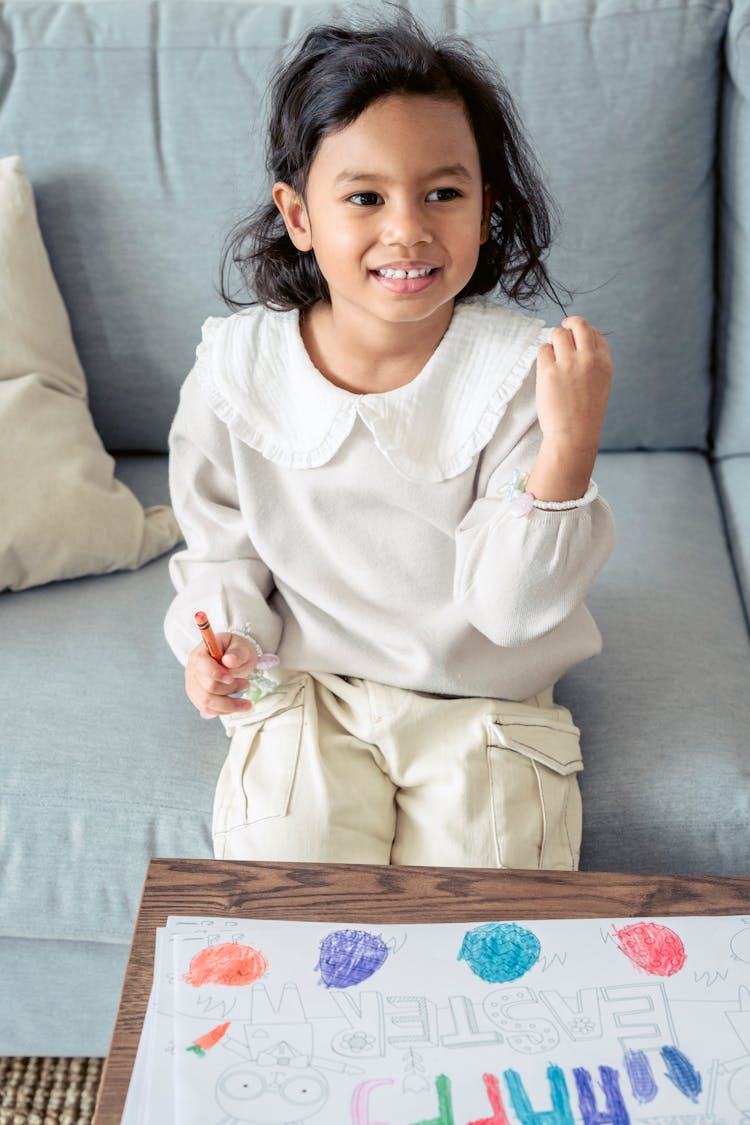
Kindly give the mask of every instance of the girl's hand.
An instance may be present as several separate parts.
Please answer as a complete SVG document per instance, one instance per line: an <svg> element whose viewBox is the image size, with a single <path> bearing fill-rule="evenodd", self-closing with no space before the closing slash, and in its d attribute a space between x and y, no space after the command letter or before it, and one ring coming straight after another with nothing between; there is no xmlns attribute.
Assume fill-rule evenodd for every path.
<svg viewBox="0 0 750 1125"><path fill-rule="evenodd" d="M561 327L552 330L551 343L542 346L537 353L536 405L543 443L525 486L539 500L555 502L571 501L582 497L587 489L596 458L612 379L612 363L606 339L581 316L564 318Z"/></svg>
<svg viewBox="0 0 750 1125"><path fill-rule="evenodd" d="M245 638L235 634L225 632L216 634L216 638L223 651L221 663L213 659L201 641L190 653L185 668L185 686L188 697L204 718L251 710L253 705L249 700L228 698L233 694L247 689L249 685L248 676L255 668L258 658L255 647Z"/></svg>
<svg viewBox="0 0 750 1125"><path fill-rule="evenodd" d="M564 319L561 326L552 330L550 343L539 348L537 359L537 411L544 440L563 449L598 449L612 378L612 363L606 339L581 316L571 316Z"/></svg>

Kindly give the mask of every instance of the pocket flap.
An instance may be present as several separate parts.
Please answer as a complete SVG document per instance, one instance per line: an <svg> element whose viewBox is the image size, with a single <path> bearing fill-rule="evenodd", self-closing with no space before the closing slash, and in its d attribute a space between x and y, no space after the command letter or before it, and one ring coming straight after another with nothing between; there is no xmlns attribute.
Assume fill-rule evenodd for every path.
<svg viewBox="0 0 750 1125"><path fill-rule="evenodd" d="M287 710L296 705L304 687L305 680L303 675L297 675L280 683L276 689L259 700L250 711L239 711L220 717L229 738L233 736L236 731L243 727L253 725L270 718L282 711Z"/></svg>
<svg viewBox="0 0 750 1125"><path fill-rule="evenodd" d="M580 730L573 724L546 719L541 719L513 717L512 721L505 721L501 718L493 719L490 725L499 746L517 752L546 766L562 776L580 771L583 767L580 745Z"/></svg>

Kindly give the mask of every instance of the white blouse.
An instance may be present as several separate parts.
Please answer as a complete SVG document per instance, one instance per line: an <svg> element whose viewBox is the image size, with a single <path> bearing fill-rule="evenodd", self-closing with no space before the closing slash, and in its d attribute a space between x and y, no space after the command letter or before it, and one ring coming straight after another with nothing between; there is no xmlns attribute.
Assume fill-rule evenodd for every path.
<svg viewBox="0 0 750 1125"><path fill-rule="evenodd" d="M194 367L184 385L170 436L171 499L187 545L169 561L177 593L165 620L167 638L181 661L199 640L192 619L196 609L206 610L215 631L250 628L266 651L277 651L285 667L363 677L412 689L442 694L524 699L550 685L573 664L600 651L601 637L582 601L615 541L611 513L592 483L584 497L562 505L537 502L527 519L513 515L507 488L515 470L530 471L541 439L535 408L535 357L550 335L541 322L480 298L457 305L449 328L428 362L414 380L387 393L355 394L331 383L313 366L300 336L298 312L273 312L259 306L205 323Z"/></svg>

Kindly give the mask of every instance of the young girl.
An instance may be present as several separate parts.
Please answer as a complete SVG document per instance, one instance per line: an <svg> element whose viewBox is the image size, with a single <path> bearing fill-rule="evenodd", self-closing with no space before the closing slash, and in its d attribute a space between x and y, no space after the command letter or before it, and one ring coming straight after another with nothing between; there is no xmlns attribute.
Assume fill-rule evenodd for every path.
<svg viewBox="0 0 750 1125"><path fill-rule="evenodd" d="M171 490L187 546L170 563L177 595L167 614L166 636L185 669L186 694L205 717L221 716L232 739L216 792L213 829L218 858L575 869L580 845L579 734L568 711L553 702L552 685L568 668L599 651L602 639L582 600L614 543L611 515L591 478L610 386L611 364L605 339L581 317L566 317L557 329L483 296L495 289L515 305L554 292L541 260L549 241L548 206L509 96L492 70L463 43L433 42L406 16L394 25L361 30L322 26L309 33L272 87L269 157L273 197L236 236L228 252L258 296L230 317L207 320L171 433ZM220 663L208 656L194 624L198 609L207 612L224 654Z"/></svg>

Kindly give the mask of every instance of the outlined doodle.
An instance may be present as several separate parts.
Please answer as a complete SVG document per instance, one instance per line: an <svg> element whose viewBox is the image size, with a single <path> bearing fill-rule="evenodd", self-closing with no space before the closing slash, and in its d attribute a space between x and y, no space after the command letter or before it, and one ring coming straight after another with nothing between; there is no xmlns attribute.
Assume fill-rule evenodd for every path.
<svg viewBox="0 0 750 1125"><path fill-rule="evenodd" d="M638 1125L744 1125L741 1121L730 1121L723 1117L718 1117L712 1114L699 1113L695 1113L641 1117L637 1118Z"/></svg>
<svg viewBox="0 0 750 1125"><path fill-rule="evenodd" d="M431 1084L427 1076L423 1056L413 1048L409 1048L402 1057L404 1068L402 1083L402 1091L410 1093L418 1093L429 1089Z"/></svg>
<svg viewBox="0 0 750 1125"><path fill-rule="evenodd" d="M329 1085L326 1077L305 1058L283 1042L254 1059L234 1065L220 1075L216 1085L216 1102L226 1116L216 1125L296 1125L316 1115L328 1101Z"/></svg>
<svg viewBox="0 0 750 1125"><path fill-rule="evenodd" d="M494 990L485 996L483 1010L490 1023L503 1032L504 1040L513 1050L526 1054L546 1052L557 1046L560 1040L559 1032L552 1021L547 1018L548 1014L532 989L524 987L505 990ZM521 1015L515 1008L528 1006L532 1007L532 1013Z"/></svg>
<svg viewBox="0 0 750 1125"><path fill-rule="evenodd" d="M551 955L540 954L538 961L539 967L542 973L552 969L557 965L564 967L567 961L568 953L555 953Z"/></svg>
<svg viewBox="0 0 750 1125"><path fill-rule="evenodd" d="M443 1030L440 1035L441 1045L450 1048L469 1048L484 1044L494 1044L502 1040L502 1036L498 1031L490 1029L480 1030L475 1007L470 998L464 995L448 996L448 1010L438 1014L444 1028L450 1025L451 1031Z"/></svg>
<svg viewBox="0 0 750 1125"><path fill-rule="evenodd" d="M597 1040L606 1037L617 1040L623 1049L651 1049L664 1042L676 1042L676 1031L664 985L649 981L645 983L579 988L574 995L564 996L558 990L545 988L539 991L539 999L553 1016L556 1025L570 1041L580 1043Z"/></svg>
<svg viewBox="0 0 750 1125"><path fill-rule="evenodd" d="M728 1095L732 1104L741 1116L739 1120L743 1122L750 1121L750 1060L748 1063L734 1070L728 1081Z"/></svg>
<svg viewBox="0 0 750 1125"><path fill-rule="evenodd" d="M495 984L512 982L526 974L538 961L541 950L539 939L532 931L515 923L490 922L470 929L465 934L457 959L465 961L473 973L486 982Z"/></svg>
<svg viewBox="0 0 750 1125"><path fill-rule="evenodd" d="M692 974L694 983L699 984L705 984L705 988L711 988L718 982L725 982L728 976L730 970L717 970L712 973L706 969L702 971L696 971Z"/></svg>
<svg viewBox="0 0 750 1125"><path fill-rule="evenodd" d="M744 928L735 933L730 940L730 953L734 959L750 964L750 918L743 918Z"/></svg>
<svg viewBox="0 0 750 1125"><path fill-rule="evenodd" d="M365 930L351 929L340 929L331 932L321 941L319 959L314 968L321 974L321 983L327 988L343 989L361 983L370 977L382 966L389 954L390 948L380 936Z"/></svg>
<svg viewBox="0 0 750 1125"><path fill-rule="evenodd" d="M726 1017L732 1027L735 1034L742 1044L750 1062L750 987L740 985L737 996L737 1010L726 1010Z"/></svg>
<svg viewBox="0 0 750 1125"><path fill-rule="evenodd" d="M638 922L618 929L612 926L620 950L636 968L649 974L664 977L671 976L682 969L686 960L686 954L682 940L673 929L655 922Z"/></svg>
<svg viewBox="0 0 750 1125"><path fill-rule="evenodd" d="M236 1001L229 995L225 998L218 996L212 992L206 994L200 993L194 997L194 1007L197 1013L214 1021L222 1021L234 1013L236 1006Z"/></svg>
<svg viewBox="0 0 750 1125"><path fill-rule="evenodd" d="M373 991L369 991L353 994L342 991L331 991L330 996L347 1023L346 1028L334 1034L330 1041L330 1046L333 1051L346 1057L368 1058L372 1059L384 1056L386 1048L384 1002L381 994Z"/></svg>
<svg viewBox="0 0 750 1125"><path fill-rule="evenodd" d="M605 986L600 989L600 994L607 1002L606 1012L609 1026L604 1031L618 1040L622 1049L653 1049L662 1043L678 1044L679 1040L665 985L655 982L639 984Z"/></svg>
<svg viewBox="0 0 750 1125"><path fill-rule="evenodd" d="M424 996L389 996L387 999L390 1006L398 1010L390 1015L390 1021L396 1027L404 1029L402 1034L387 1034L387 1041L393 1045L402 1044L434 1046L438 1043L437 1015L435 1003Z"/></svg>
<svg viewBox="0 0 750 1125"><path fill-rule="evenodd" d="M603 1027L600 996L598 988L584 988L577 991L574 996L564 996L552 989L540 990L539 997L553 1015L560 1027L571 1040L575 1041L600 1039L603 1034Z"/></svg>
<svg viewBox="0 0 750 1125"><path fill-rule="evenodd" d="M184 917L176 917L174 928L175 932L195 930L201 932L219 927L223 930L231 930L235 929L241 925L240 921L230 918L222 919L210 918Z"/></svg>

